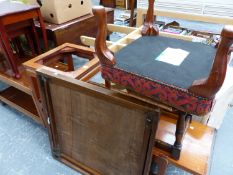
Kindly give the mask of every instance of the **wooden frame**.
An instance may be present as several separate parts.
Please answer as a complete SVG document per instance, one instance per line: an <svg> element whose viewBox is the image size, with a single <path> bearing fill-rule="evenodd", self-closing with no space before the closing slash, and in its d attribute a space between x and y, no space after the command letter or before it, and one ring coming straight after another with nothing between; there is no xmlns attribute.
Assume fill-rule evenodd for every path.
<svg viewBox="0 0 233 175"><path fill-rule="evenodd" d="M149 171L152 154L153 143L158 122L159 112L158 108L155 108L145 103L135 99L131 100L124 96L120 96L109 90L102 87L100 87L71 78L63 74L59 76L45 66L44 68L37 70L43 96L44 108L47 114L44 120L48 121L47 126L49 129L51 143L54 157L73 168L85 173L86 174L116 174L116 172L123 174L129 174L130 171L133 174L140 174L147 175ZM61 126L65 125L74 120L74 119L69 120L69 115L65 115L64 111L68 111L72 108L68 103L75 99L78 101L74 104L80 109L78 111L74 111L69 114L74 117L78 117L84 115L84 117L94 115L97 125L95 125L95 133L100 129L105 131L106 127L101 124L98 130L99 117L107 115L111 120L119 117L119 120L114 122L122 121L120 118L127 121L129 117L134 119L137 124L137 116L143 119L135 129L132 123L127 127L128 131L134 128L132 131L136 132L134 136L130 138L138 139L142 141L140 137L143 136L143 147L140 146L140 150L134 157L134 161L140 159L140 160L136 165L135 170L133 170L130 161L126 162L114 162L119 165L111 166L111 162L119 159L114 154L107 159L108 163L104 161L98 161L98 158L91 156L93 158L89 159L87 154L85 159L78 160L79 157L72 156L68 153L70 149L65 149L62 144L67 144L64 137L61 137ZM109 135L107 131L99 137L107 139L111 137L121 138L125 138L130 132L123 134L120 131L126 129L125 127L121 128L121 125L117 125L116 129L113 124L109 133L116 133L113 135ZM91 151L100 144L108 145L110 149L112 144L117 145L122 144L121 141L107 142L99 143L99 138L92 144L85 144L89 151ZM85 109L81 110L81 102L83 99L86 103L90 98L91 102L89 107L94 111L98 111L98 118L95 114L87 114L89 109L84 105ZM61 98L59 97L68 99L65 106L61 104L61 111L57 109L57 100L54 98ZM85 133L85 139L78 142L86 142L86 137L91 139L93 134L89 132L90 127L92 123L86 123L87 130ZM108 150L106 146L105 151L98 150L94 152L101 157L104 156ZM112 113L112 116L107 114L116 108L120 109L119 113ZM83 126L80 125L78 130L75 134L80 134L80 128ZM58 93L54 91L63 89L63 93ZM91 159L95 160L95 163L91 165L87 162L93 162ZM124 163L131 167L130 169L124 167ZM64 123L60 117L65 117L64 121L69 121ZM129 115L131 110L135 115ZM131 157L131 152L125 160ZM113 167L123 167L118 170ZM132 154L136 153L134 149L132 149ZM75 121L74 127L79 124ZM100 119L101 123L106 121ZM63 129L66 133L69 130ZM102 164L98 169L98 164ZM61 120L62 125L58 124ZM93 102L94 106L90 106ZM67 134L68 138L68 142L70 138ZM130 147L125 149L131 149L131 145ZM117 154L121 154L121 150ZM71 155L75 155L74 151ZM109 119L105 118L107 122ZM118 129L120 133L118 136ZM106 168L99 168L103 166ZM102 106L101 103L105 103ZM80 157L82 154L80 151Z"/></svg>
<svg viewBox="0 0 233 175"><path fill-rule="evenodd" d="M92 70L99 64L97 60L93 58L95 57L93 49L73 44L66 43L53 49L32 59L28 61L23 64L26 70L26 72L32 96L41 119L42 121L44 113L42 106L42 101L37 79L36 76L36 70L42 67L46 67L51 70L55 71L56 74L64 74L71 78L78 79L88 72ZM88 63L76 70L73 69L73 65L72 60L70 63L71 58L69 56L73 53L88 59L89 61ZM67 58L68 67L64 64L53 64L55 63L60 59L59 55L63 55L62 54ZM48 64L52 64L53 66L54 67L49 67ZM66 69L69 71L65 72L64 73L64 69ZM45 124L46 120L42 122ZM69 68L69 64L71 65Z"/></svg>

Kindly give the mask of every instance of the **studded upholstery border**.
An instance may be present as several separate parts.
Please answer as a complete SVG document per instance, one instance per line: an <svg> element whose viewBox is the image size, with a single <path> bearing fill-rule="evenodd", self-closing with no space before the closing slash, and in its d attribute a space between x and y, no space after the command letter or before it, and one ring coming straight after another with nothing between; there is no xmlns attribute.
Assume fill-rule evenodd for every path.
<svg viewBox="0 0 233 175"><path fill-rule="evenodd" d="M136 75L125 71L115 67L111 68L110 67L102 66L101 70L103 78L112 82L133 90L138 93L154 99L167 105L188 113L197 115L202 116L210 112L212 105L214 99L209 99L197 96L189 92L185 89L180 89L176 87L167 85L160 82L157 82L148 78L142 77L140 75Z"/></svg>

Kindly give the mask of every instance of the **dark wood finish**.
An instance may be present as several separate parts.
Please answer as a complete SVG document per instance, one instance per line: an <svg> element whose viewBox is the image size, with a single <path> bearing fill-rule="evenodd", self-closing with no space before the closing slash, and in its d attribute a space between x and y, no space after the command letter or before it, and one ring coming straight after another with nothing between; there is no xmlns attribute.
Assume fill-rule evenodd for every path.
<svg viewBox="0 0 233 175"><path fill-rule="evenodd" d="M189 88L189 91L202 96L204 97L213 98L215 97L215 95L221 87L224 81L226 73L228 60L231 53L230 48L233 43L233 26L225 26L221 34L221 40L218 46L217 52L212 67L209 77L205 78L206 79L198 80L194 81L193 85Z"/></svg>
<svg viewBox="0 0 233 175"><path fill-rule="evenodd" d="M7 1L5 2L1 2L0 4L1 8L0 19L0 23L1 41L4 49L7 55L7 58L9 62L14 74L12 75L16 78L20 78L20 75L17 64L14 57L10 44L10 38L7 30L7 26L12 25L18 26L23 22L33 20L33 19L38 18L40 22L42 32L46 50L48 50L48 44L45 30L42 18L40 12L39 6L33 6L16 3L12 3ZM15 29L15 33L19 30ZM34 26L34 22L33 24L31 23L32 26ZM39 43L38 40L37 43ZM10 27L13 28L15 27ZM37 38L39 37L34 37Z"/></svg>
<svg viewBox="0 0 233 175"><path fill-rule="evenodd" d="M134 14L135 4L136 0L130 0L130 19L129 26L132 27L134 26Z"/></svg>
<svg viewBox="0 0 233 175"><path fill-rule="evenodd" d="M93 8L93 12L97 19L98 25L98 32L96 38L95 45L95 49L96 53L100 60L100 63L105 65L112 66L115 64L115 59L113 55L109 49L108 48L106 44L107 30L107 25L105 8L101 6L99 6Z"/></svg>
<svg viewBox="0 0 233 175"><path fill-rule="evenodd" d="M75 19L59 25L45 22L45 26L48 37L49 40L53 41L55 46L58 46L65 43L70 43L82 45L82 43L80 39L80 36L84 35L82 36L96 37L97 31L97 26L98 26L96 22L97 18L92 15L85 15L85 16ZM107 16L107 22L109 23L113 23L114 21L114 9L108 8L106 8ZM36 21L36 25L39 30L39 25Z"/></svg>
<svg viewBox="0 0 233 175"><path fill-rule="evenodd" d="M159 30L157 26L154 25L154 1L156 0L148 0L149 2L149 4L146 16L145 22L144 22L141 34L144 35L150 36L157 35L159 34Z"/></svg>
<svg viewBox="0 0 233 175"><path fill-rule="evenodd" d="M176 131L175 133L176 139L172 148L172 150L171 154L174 159L178 160L180 158L180 154L182 149L182 145L183 139L186 133L187 129L188 128L191 121L191 115L181 112L178 112L180 113L177 115L179 115L176 126Z"/></svg>
<svg viewBox="0 0 233 175"><path fill-rule="evenodd" d="M100 5L104 5L102 6L107 7L115 8L116 6L116 0L100 0Z"/></svg>
<svg viewBox="0 0 233 175"><path fill-rule="evenodd" d="M157 124L159 115L158 109L150 107L142 102L129 100L122 98L110 90L83 82L64 76L56 77L53 73L46 69L38 70L41 87L44 96L46 100L44 105L48 112L49 122L48 127L52 135L50 137L52 142L56 138L55 157L64 162L68 162L75 167L85 171L90 174L107 174L111 175L119 174L134 175L138 174L147 175L149 172L149 166L151 162L152 154L153 142L157 128Z"/></svg>

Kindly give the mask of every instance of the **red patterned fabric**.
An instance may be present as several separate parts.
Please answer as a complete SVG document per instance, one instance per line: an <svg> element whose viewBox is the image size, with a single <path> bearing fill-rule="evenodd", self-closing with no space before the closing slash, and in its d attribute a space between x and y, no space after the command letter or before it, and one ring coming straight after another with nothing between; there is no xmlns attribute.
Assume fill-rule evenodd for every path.
<svg viewBox="0 0 233 175"><path fill-rule="evenodd" d="M110 67L102 66L101 70L103 78L112 82L133 90L138 93L154 99L158 101L180 110L188 113L197 115L201 116L207 114L211 109L213 103L213 99L209 99L197 96L189 92L185 89L180 89L180 88L164 84L160 82L131 73L125 71L115 67L111 68Z"/></svg>

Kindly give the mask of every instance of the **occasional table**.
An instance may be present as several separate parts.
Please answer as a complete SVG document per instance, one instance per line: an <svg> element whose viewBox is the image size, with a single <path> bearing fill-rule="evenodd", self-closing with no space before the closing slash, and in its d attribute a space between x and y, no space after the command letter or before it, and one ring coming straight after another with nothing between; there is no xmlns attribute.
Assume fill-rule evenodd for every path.
<svg viewBox="0 0 233 175"><path fill-rule="evenodd" d="M11 47L10 40L9 29L11 33L15 31L16 32L20 31L19 30L29 26L32 30L33 36L36 40L38 50L40 50L39 43L38 39L33 20L37 17L40 24L43 38L44 39L45 49L48 50L48 45L46 33L44 24L41 15L39 6L33 5L27 5L19 3L14 3L6 1L0 3L1 10L0 13L0 34L1 32L0 38L3 48L4 51L10 64L10 66L13 72L13 77L18 78L20 78L20 74L18 68L16 60L14 57L13 51Z"/></svg>

